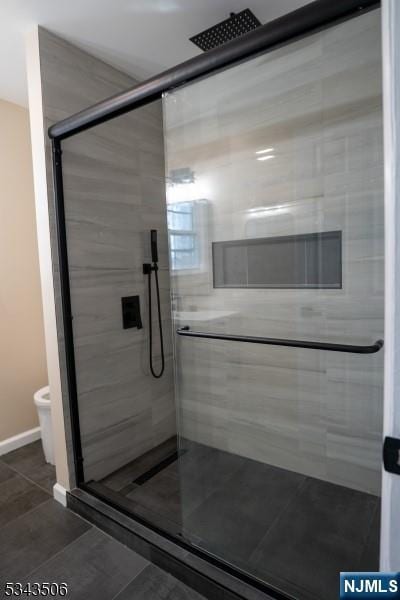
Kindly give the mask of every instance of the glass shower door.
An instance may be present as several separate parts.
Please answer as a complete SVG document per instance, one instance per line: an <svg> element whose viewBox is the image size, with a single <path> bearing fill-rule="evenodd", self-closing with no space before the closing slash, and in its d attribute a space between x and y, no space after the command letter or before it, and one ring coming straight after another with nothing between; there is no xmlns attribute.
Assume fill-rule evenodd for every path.
<svg viewBox="0 0 400 600"><path fill-rule="evenodd" d="M380 11L374 10L165 95L164 102L170 266L175 344L176 395L180 456L175 475L179 479L181 535L190 543L296 598L338 598L339 571L377 570L380 502L383 358L378 341L384 336L384 243ZM254 343L230 337L263 338L293 341L292 345ZM343 352L323 344L352 346ZM298 340L310 342L312 347L295 347ZM362 354L353 347L368 348Z"/></svg>

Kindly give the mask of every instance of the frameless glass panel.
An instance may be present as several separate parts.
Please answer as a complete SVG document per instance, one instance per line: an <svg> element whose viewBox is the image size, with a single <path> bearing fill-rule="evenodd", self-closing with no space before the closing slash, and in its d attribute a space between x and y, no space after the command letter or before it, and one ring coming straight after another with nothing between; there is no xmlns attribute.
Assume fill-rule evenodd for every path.
<svg viewBox="0 0 400 600"><path fill-rule="evenodd" d="M380 14L377 9L165 95L164 101L168 207L175 211L180 202L201 200L207 203L207 217L192 225L202 259L196 272L176 267L171 273L175 331L183 326L194 331L363 345L369 345L384 335L383 288L384 256ZM176 336L176 389L179 417L179 517L184 537L188 542L299 599L337 599L340 570L377 570L378 554L381 454L383 354L354 354ZM171 261L175 261L174 225L169 222ZM173 180L175 171L192 174L186 181Z"/></svg>

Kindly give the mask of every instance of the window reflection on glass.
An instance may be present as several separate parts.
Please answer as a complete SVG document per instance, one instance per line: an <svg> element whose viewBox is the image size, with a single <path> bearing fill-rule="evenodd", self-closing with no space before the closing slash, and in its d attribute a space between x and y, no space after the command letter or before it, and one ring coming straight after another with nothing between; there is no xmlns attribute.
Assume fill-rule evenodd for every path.
<svg viewBox="0 0 400 600"><path fill-rule="evenodd" d="M199 240L198 233L195 226L196 217L195 212L195 202L181 202L169 204L167 210L170 248L171 264L172 270L195 269L200 268L200 259Z"/></svg>

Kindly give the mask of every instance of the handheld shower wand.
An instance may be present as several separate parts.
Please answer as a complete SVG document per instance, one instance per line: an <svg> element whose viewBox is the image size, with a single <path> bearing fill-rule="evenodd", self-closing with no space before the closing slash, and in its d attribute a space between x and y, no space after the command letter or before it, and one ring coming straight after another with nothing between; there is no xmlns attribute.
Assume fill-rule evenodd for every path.
<svg viewBox="0 0 400 600"><path fill-rule="evenodd" d="M150 233L151 253L151 259L153 263L158 263L158 253L157 234L157 230L151 230Z"/></svg>
<svg viewBox="0 0 400 600"><path fill-rule="evenodd" d="M149 357L150 371L154 378L159 378L163 375L165 368L165 363L162 322L158 274L158 255L157 230L151 230L150 233L151 259L152 262L143 264L143 273L148 276L148 291L149 307L148 311L149 317ZM160 342L161 358L161 368L158 373L155 371L153 363L153 342L152 319L152 286L151 275L153 271L155 275L156 291Z"/></svg>

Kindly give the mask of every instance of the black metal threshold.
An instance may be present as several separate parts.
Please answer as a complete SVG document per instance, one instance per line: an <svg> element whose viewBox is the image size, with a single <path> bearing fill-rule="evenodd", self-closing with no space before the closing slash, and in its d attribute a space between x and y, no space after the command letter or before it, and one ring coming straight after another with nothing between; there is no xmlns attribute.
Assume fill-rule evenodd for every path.
<svg viewBox="0 0 400 600"><path fill-rule="evenodd" d="M136 515L97 491L84 486L67 493L67 506L72 510L103 530L122 543L149 560L210 600L300 600L269 587L260 581L220 561L203 551L188 544L185 540L167 533Z"/></svg>

